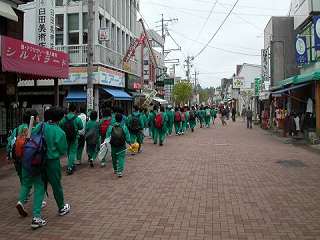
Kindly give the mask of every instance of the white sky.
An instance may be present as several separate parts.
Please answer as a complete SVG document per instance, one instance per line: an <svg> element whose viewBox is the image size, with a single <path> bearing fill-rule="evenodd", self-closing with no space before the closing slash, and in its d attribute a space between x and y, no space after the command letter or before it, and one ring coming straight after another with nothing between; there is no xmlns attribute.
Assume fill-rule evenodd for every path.
<svg viewBox="0 0 320 240"><path fill-rule="evenodd" d="M194 68L200 71L199 80L202 87L216 86L220 86L220 79L224 77L231 77L236 69L236 65L244 63L261 64L260 56L249 56L245 55L260 55L261 48L263 48L263 31L271 16L287 16L291 0L240 0L232 15L230 17L206 50L194 61ZM140 0L140 8L148 28L153 28L160 30L158 21L161 19L161 14L164 14L165 19L174 18L180 19L177 23L169 23L168 29L172 35L182 48L182 52L173 52L169 54L168 59L180 58L180 64L177 68L178 76L185 77L183 69L183 62L186 56L197 54L204 45L211 37L217 29L229 11L236 0L222 0L218 1L205 27L203 27L212 7L217 0ZM166 49L171 48L175 46L172 41L167 40L166 45ZM237 53L231 53L224 50L231 51ZM223 50L214 49L216 48L222 48ZM202 28L203 32L199 35Z"/></svg>

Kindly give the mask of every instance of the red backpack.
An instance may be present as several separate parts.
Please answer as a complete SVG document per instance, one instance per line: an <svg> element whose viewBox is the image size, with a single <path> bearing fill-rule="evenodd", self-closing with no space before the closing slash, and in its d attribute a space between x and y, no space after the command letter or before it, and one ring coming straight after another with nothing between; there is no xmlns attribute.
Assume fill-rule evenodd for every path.
<svg viewBox="0 0 320 240"><path fill-rule="evenodd" d="M106 133L111 123L111 119L113 118L109 118L109 119L104 120L101 125L100 128L100 132L102 139L104 139L106 135Z"/></svg>
<svg viewBox="0 0 320 240"><path fill-rule="evenodd" d="M175 122L181 122L181 116L179 112L176 112L175 115Z"/></svg>
<svg viewBox="0 0 320 240"><path fill-rule="evenodd" d="M155 118L155 126L157 129L161 129L163 126L163 118L162 113L158 113Z"/></svg>
<svg viewBox="0 0 320 240"><path fill-rule="evenodd" d="M186 113L184 112L182 112L181 117L181 121L185 121L186 119Z"/></svg>

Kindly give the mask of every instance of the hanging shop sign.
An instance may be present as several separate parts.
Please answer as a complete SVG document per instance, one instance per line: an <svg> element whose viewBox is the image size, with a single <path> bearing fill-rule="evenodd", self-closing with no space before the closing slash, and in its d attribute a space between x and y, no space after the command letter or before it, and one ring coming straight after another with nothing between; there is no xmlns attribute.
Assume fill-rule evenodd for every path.
<svg viewBox="0 0 320 240"><path fill-rule="evenodd" d="M308 62L307 46L306 37L304 36L298 36L296 40L296 61L298 65L300 65L307 64Z"/></svg>
<svg viewBox="0 0 320 240"><path fill-rule="evenodd" d="M261 58L262 68L262 80L265 82L269 82L269 50L267 49L262 49L261 52L261 56L262 60Z"/></svg>
<svg viewBox="0 0 320 240"><path fill-rule="evenodd" d="M99 77L99 82L102 86L103 85L111 86L124 88L125 86L125 74L121 72L107 68L103 67L98 67Z"/></svg>
<svg viewBox="0 0 320 240"><path fill-rule="evenodd" d="M86 67L70 67L70 69L69 78L65 79L62 79L61 85L78 85L87 84L88 76ZM99 73L97 72L97 68L95 68L93 74L93 82L94 84L98 84L99 80Z"/></svg>
<svg viewBox="0 0 320 240"><path fill-rule="evenodd" d="M36 14L37 40L37 44L43 47L45 47L53 49L55 46L55 10L54 12L55 6L55 0L37 0L36 5Z"/></svg>
<svg viewBox="0 0 320 240"><path fill-rule="evenodd" d="M141 80L140 78L136 76L131 74L127 74L126 79L126 88L132 90L140 90L142 86L141 85Z"/></svg>
<svg viewBox="0 0 320 240"><path fill-rule="evenodd" d="M98 35L99 41L109 41L110 39L110 28L100 28L99 31Z"/></svg>
<svg viewBox="0 0 320 240"><path fill-rule="evenodd" d="M320 16L314 16L313 21L314 25L314 29L315 43L315 50L320 50Z"/></svg>
<svg viewBox="0 0 320 240"><path fill-rule="evenodd" d="M41 76L49 78L66 78L69 73L69 58L68 54L39 46L8 37L2 36L1 39L1 54L2 70L4 71L21 73L30 75L35 76Z"/></svg>
<svg viewBox="0 0 320 240"><path fill-rule="evenodd" d="M235 76L233 79L233 89L239 89L243 87L244 78L243 77Z"/></svg>

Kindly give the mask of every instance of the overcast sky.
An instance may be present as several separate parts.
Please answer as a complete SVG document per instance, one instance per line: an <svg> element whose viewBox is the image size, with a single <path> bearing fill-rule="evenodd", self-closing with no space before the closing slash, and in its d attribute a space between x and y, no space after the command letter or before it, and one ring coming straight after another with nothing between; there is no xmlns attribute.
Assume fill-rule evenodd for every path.
<svg viewBox="0 0 320 240"><path fill-rule="evenodd" d="M204 87L214 86L216 87L220 85L220 79L224 77L231 77L235 70L237 64L247 63L260 64L260 52L263 47L263 31L271 16L287 16L291 0L240 0L233 13L213 40L210 45L199 57L194 60L194 69L200 72L199 78L200 84ZM186 77L183 68L183 62L186 56L197 54L218 28L236 0L140 0L140 4L141 12L146 22L148 28L154 28L160 30L158 21L161 19L161 14L164 14L165 19L175 18L179 19L177 23L169 23L168 28L171 34L182 48L182 52L173 52L167 57L170 59L179 58L181 64L177 68L178 76ZM166 43L166 48L174 48L173 42L168 39ZM206 21L209 15L210 11L215 4L215 6L208 21Z"/></svg>

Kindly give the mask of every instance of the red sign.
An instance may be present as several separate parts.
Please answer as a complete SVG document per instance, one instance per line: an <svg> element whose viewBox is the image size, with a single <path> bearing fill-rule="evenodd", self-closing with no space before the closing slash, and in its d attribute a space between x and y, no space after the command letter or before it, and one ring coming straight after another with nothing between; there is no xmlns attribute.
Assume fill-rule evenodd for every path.
<svg viewBox="0 0 320 240"><path fill-rule="evenodd" d="M66 53L42 47L15 39L3 36L1 38L1 54L2 70L5 71L14 72L36 76L40 76L44 78L68 78L69 72L69 57Z"/></svg>
<svg viewBox="0 0 320 240"><path fill-rule="evenodd" d="M133 88L136 90L141 89L141 83L139 83L135 82L134 84L133 82Z"/></svg>

